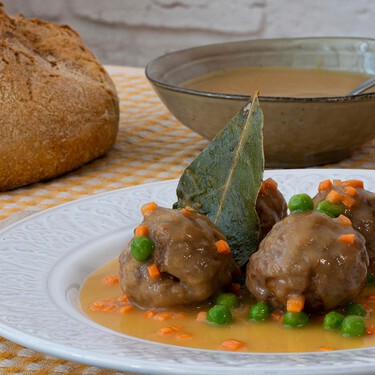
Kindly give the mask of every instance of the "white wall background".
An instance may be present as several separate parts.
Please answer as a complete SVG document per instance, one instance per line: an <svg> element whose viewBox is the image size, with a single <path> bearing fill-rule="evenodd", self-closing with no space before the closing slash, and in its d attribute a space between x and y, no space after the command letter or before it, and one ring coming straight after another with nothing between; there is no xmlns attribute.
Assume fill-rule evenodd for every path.
<svg viewBox="0 0 375 375"><path fill-rule="evenodd" d="M7 12L11 14L23 13L27 17L34 17L69 25L80 33L85 42L104 64L111 64L135 66L143 66L150 60L169 51L207 43L245 39L286 37L323 36L354 36L375 38L375 0L369 0L149 0L2 0Z"/></svg>

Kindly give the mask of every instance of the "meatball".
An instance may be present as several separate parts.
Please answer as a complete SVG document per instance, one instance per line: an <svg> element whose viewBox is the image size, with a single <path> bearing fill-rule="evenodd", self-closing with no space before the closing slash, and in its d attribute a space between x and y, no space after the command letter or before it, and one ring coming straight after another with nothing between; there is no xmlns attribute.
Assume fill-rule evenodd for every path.
<svg viewBox="0 0 375 375"><path fill-rule="evenodd" d="M320 202L326 199L328 194L333 190L341 194L344 198L342 202L336 202L343 207L345 211L342 213L350 219L354 228L364 236L366 243L366 247L370 262L369 270L375 277L375 194L364 189L360 181L355 181L358 186L354 188L351 186L353 181L335 181L336 186L332 186L328 189L320 191L313 199L316 207Z"/></svg>
<svg viewBox="0 0 375 375"><path fill-rule="evenodd" d="M316 211L311 211L292 214L276 224L261 243L258 251L251 256L247 266L246 285L249 290L257 299L269 302L276 309L284 310L288 299L298 296L305 298L305 309L309 311L329 310L353 300L360 294L364 287L367 272L368 260L363 236L349 225L345 225L338 219L334 219Z"/></svg>
<svg viewBox="0 0 375 375"><path fill-rule="evenodd" d="M287 204L282 194L278 189L277 184L273 179L270 178L262 182L261 188L257 198L256 205L256 209L259 219L259 243L265 237L272 228L274 224L282 219L287 216Z"/></svg>
<svg viewBox="0 0 375 375"><path fill-rule="evenodd" d="M154 243L154 249L150 258L143 262L135 259L131 252L131 242L120 256L120 270L121 288L131 302L141 307L148 308L167 308L185 305L192 305L201 303L230 283L234 275L238 270L231 253L229 247L225 248L227 244L224 237L213 223L206 217L188 209L176 210L155 206L152 211L144 214L142 226L146 227L148 232L147 237ZM161 274L157 277L151 277L148 267L154 263ZM224 245L224 251L218 250L218 241Z"/></svg>

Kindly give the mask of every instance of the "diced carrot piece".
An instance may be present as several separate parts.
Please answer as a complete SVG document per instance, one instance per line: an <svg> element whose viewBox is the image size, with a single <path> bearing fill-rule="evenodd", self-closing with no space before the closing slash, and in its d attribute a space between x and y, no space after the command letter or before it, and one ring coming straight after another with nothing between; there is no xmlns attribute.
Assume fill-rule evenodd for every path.
<svg viewBox="0 0 375 375"><path fill-rule="evenodd" d="M342 186L342 181L338 179L334 179L332 183L333 183L333 186L340 187L338 186Z"/></svg>
<svg viewBox="0 0 375 375"><path fill-rule="evenodd" d="M124 314L133 310L134 308L134 306L130 305L124 305L126 306L122 306L116 311L120 314Z"/></svg>
<svg viewBox="0 0 375 375"><path fill-rule="evenodd" d="M157 333L160 336L171 335L175 334L176 331L171 327L163 327L159 329Z"/></svg>
<svg viewBox="0 0 375 375"><path fill-rule="evenodd" d="M375 294L369 294L371 295L367 295L367 302L374 303L375 303Z"/></svg>
<svg viewBox="0 0 375 375"><path fill-rule="evenodd" d="M224 240L220 240L215 243L218 253L223 254L229 254L231 251L228 243Z"/></svg>
<svg viewBox="0 0 375 375"><path fill-rule="evenodd" d="M103 298L101 299L96 301L90 305L90 310L95 311L102 311L107 312L111 311L116 308L117 308L115 298Z"/></svg>
<svg viewBox="0 0 375 375"><path fill-rule="evenodd" d="M344 215L340 214L337 218L337 220L341 225L346 226L351 226L352 224L351 220L347 217Z"/></svg>
<svg viewBox="0 0 375 375"><path fill-rule="evenodd" d="M343 181L343 185L346 186L350 186L354 188L364 188L364 184L362 180L351 179L353 180L349 180Z"/></svg>
<svg viewBox="0 0 375 375"><path fill-rule="evenodd" d="M154 320L161 321L165 321L170 319L171 318L171 314L168 312L162 312L155 314L153 317Z"/></svg>
<svg viewBox="0 0 375 375"><path fill-rule="evenodd" d="M327 200L332 204L343 203L346 207L350 208L351 207L355 204L355 200L351 197L347 195L341 194L341 193L334 190L331 190L326 197Z"/></svg>
<svg viewBox="0 0 375 375"><path fill-rule="evenodd" d="M181 212L185 215L191 217L193 217L194 216L192 212L185 208L184 208L180 210L182 211Z"/></svg>
<svg viewBox="0 0 375 375"><path fill-rule="evenodd" d="M338 240L343 243L348 244L353 244L355 240L355 234L346 234L339 236Z"/></svg>
<svg viewBox="0 0 375 375"><path fill-rule="evenodd" d="M328 180L321 181L319 184L318 190L319 192L332 189L332 183L330 179L326 179Z"/></svg>
<svg viewBox="0 0 375 375"><path fill-rule="evenodd" d="M116 309L118 307L114 304L107 304L109 305L105 305L101 310L105 312L110 312Z"/></svg>
<svg viewBox="0 0 375 375"><path fill-rule="evenodd" d="M129 301L127 296L125 295L121 295L123 296L118 297L117 301L123 303L128 303Z"/></svg>
<svg viewBox="0 0 375 375"><path fill-rule="evenodd" d="M153 263L147 266L148 272L150 276L152 279L156 279L160 277L161 275L159 269L157 265Z"/></svg>
<svg viewBox="0 0 375 375"><path fill-rule="evenodd" d="M188 333L182 332L183 333L178 333L176 336L177 339L182 340L191 339L192 337L192 335Z"/></svg>
<svg viewBox="0 0 375 375"><path fill-rule="evenodd" d="M146 216L152 212L158 207L156 203L154 202L149 202L151 203L144 204L141 208L141 212L143 216Z"/></svg>
<svg viewBox="0 0 375 375"><path fill-rule="evenodd" d="M305 298L302 296L296 296L291 298L290 297L287 301L287 305L286 308L288 312L300 312L303 310L305 302Z"/></svg>
<svg viewBox="0 0 375 375"><path fill-rule="evenodd" d="M340 193L334 190L331 190L326 197L327 200L332 204L336 204L342 202L343 196L344 198L343 194Z"/></svg>
<svg viewBox="0 0 375 375"><path fill-rule="evenodd" d="M105 306L104 302L99 301L95 301L97 302L92 303L89 308L90 308L91 311L99 311Z"/></svg>
<svg viewBox="0 0 375 375"><path fill-rule="evenodd" d="M120 279L119 280L119 275L109 275L105 277L104 277L103 281L102 279L103 284L108 285L114 285L118 284Z"/></svg>
<svg viewBox="0 0 375 375"><path fill-rule="evenodd" d="M348 195L352 197L356 196L357 195L357 191L354 187L350 186L345 186L343 189L344 192Z"/></svg>
<svg viewBox="0 0 375 375"><path fill-rule="evenodd" d="M135 229L135 234L134 232L135 237L143 236L146 237L148 236L149 230L147 225L142 225L144 224L137 226Z"/></svg>
<svg viewBox="0 0 375 375"><path fill-rule="evenodd" d="M374 325L367 325L366 328L366 334L369 335L374 335L375 333L375 329Z"/></svg>
<svg viewBox="0 0 375 375"><path fill-rule="evenodd" d="M174 326L170 326L170 328L171 328L176 332L180 332L182 329L182 327L173 325Z"/></svg>
<svg viewBox="0 0 375 375"><path fill-rule="evenodd" d="M245 345L240 341L232 339L230 339L225 341L220 345L226 350L232 351L236 351L243 347Z"/></svg>
<svg viewBox="0 0 375 375"><path fill-rule="evenodd" d="M156 313L154 311L150 310L149 310L145 312L143 316L144 316L145 319L149 319L154 317Z"/></svg>
<svg viewBox="0 0 375 375"><path fill-rule="evenodd" d="M207 313L206 311L201 311L197 314L196 319L196 320L200 322L204 322L206 321Z"/></svg>
<svg viewBox="0 0 375 375"><path fill-rule="evenodd" d="M355 204L356 200L351 197L347 196L343 196L342 198L342 202L346 207L350 208Z"/></svg>
<svg viewBox="0 0 375 375"><path fill-rule="evenodd" d="M331 347L320 347L320 351L331 351L334 349Z"/></svg>

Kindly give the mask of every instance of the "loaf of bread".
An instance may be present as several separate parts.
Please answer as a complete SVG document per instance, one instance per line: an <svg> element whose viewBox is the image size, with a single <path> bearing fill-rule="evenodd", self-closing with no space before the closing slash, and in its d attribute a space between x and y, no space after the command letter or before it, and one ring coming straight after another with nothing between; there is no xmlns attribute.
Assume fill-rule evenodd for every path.
<svg viewBox="0 0 375 375"><path fill-rule="evenodd" d="M9 17L0 3L0 192L24 185L52 178L77 168L109 151L115 141L118 130L119 114L119 103L115 87L108 74L98 60L86 47L77 33L67 26L61 26L34 19L26 19L22 16Z"/></svg>

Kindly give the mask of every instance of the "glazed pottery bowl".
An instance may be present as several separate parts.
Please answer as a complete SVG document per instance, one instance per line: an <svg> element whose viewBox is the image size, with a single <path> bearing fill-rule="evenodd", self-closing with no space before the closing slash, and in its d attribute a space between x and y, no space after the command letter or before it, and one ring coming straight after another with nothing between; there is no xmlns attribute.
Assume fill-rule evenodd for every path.
<svg viewBox="0 0 375 375"><path fill-rule="evenodd" d="M212 139L238 111L249 100L249 96L192 90L181 86L185 82L205 74L226 69L245 67L291 67L313 69L321 69L360 73L375 75L375 40L359 38L291 38L283 39L249 40L200 46L170 53L151 61L146 68L146 75L155 91L172 114L185 125L208 139ZM293 97L260 96L260 101L264 114L264 145L267 168L290 168L303 167L333 163L350 156L356 148L375 136L375 89L370 90L366 93L351 96Z"/></svg>

